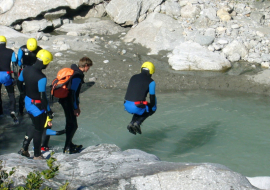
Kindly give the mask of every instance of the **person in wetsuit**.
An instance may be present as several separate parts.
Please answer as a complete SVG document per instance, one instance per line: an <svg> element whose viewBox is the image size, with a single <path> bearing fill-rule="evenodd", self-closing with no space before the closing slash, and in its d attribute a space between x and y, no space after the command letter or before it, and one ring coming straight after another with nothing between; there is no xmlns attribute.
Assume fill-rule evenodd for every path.
<svg viewBox="0 0 270 190"><path fill-rule="evenodd" d="M124 105L125 109L128 113L133 114L133 116L131 121L127 127L130 133L134 134L135 136L137 132L138 133L141 134L141 130L140 126L146 118L154 114L157 108L157 102L155 94L155 88L156 84L154 80L150 77L154 74L155 70L155 67L153 63L149 62L144 62L141 67L141 73L132 76L129 82L127 90L125 97ZM147 102L146 99L148 92L150 96L150 102Z"/></svg>
<svg viewBox="0 0 270 190"><path fill-rule="evenodd" d="M17 57L18 61L18 66L20 67L19 74L22 70L22 69L26 67L26 66L30 66L34 64L36 62L37 58L36 56L38 52L42 49L39 45L38 47L37 40L34 38L29 38L27 41L26 45L24 45L19 48ZM23 116L24 104L25 92L24 90L21 94L20 92L19 103L19 115Z"/></svg>
<svg viewBox="0 0 270 190"><path fill-rule="evenodd" d="M77 120L77 118L80 114L79 99L79 95L81 87L81 86L84 82L84 72L87 72L92 65L93 65L92 60L87 57L84 57L79 60L78 67L76 64L72 64L70 68L74 70L74 73L72 77L68 86L69 86L69 92L67 97L65 98L61 98L60 97L59 102L62 106L64 110L66 121L66 127L65 125L66 133L66 138L65 145L63 151L63 153L71 154L76 153L78 153L82 147L82 145L76 145L72 143L72 140L76 131L78 127Z"/></svg>
<svg viewBox="0 0 270 190"><path fill-rule="evenodd" d="M6 44L7 40L6 40L5 36L0 36L0 61L1 59L0 68L0 115L3 115L3 109L2 104L1 93L2 83L5 87L10 101L10 116L12 117L15 124L18 124L18 120L15 113L16 111L16 101L14 92L13 79L11 75L13 72L11 69L11 62L13 66L15 65L17 61L16 56L13 50L6 48Z"/></svg>
<svg viewBox="0 0 270 190"><path fill-rule="evenodd" d="M25 92L25 108L29 114L32 121L33 125L28 127L25 137L23 141L23 145L21 149L18 153L26 157L30 157L28 150L29 144L33 138L34 150L34 159L44 159L41 153L41 147L42 135L44 130L45 122L50 128L52 125L51 121L53 117L53 113L49 105L46 94L46 89L47 79L45 75L42 70L46 68L53 59L52 55L49 51L42 49L37 54L37 60L32 66L28 66L23 69L18 79L18 87L21 93ZM25 84L25 89L23 88L23 81Z"/></svg>

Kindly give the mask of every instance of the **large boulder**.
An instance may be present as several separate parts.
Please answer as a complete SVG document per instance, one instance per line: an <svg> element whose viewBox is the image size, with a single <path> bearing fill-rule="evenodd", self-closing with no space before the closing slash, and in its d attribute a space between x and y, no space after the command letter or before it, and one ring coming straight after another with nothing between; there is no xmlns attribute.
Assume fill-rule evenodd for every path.
<svg viewBox="0 0 270 190"><path fill-rule="evenodd" d="M69 4L64 0L56 0L58 1L50 0L18 0L20 1L15 1L14 4L10 10L5 13L0 15L0 25L4 25L9 26L17 22L18 21L23 20L29 18L34 18L43 12L45 13L47 11L55 9L58 7L69 6Z"/></svg>
<svg viewBox="0 0 270 190"><path fill-rule="evenodd" d="M139 17L147 12L153 12L153 11L157 6L161 4L163 0L131 0L133 1L127 0L111 0L109 4L106 7L106 11L113 21L121 25L126 26L133 25L138 22Z"/></svg>
<svg viewBox="0 0 270 190"><path fill-rule="evenodd" d="M206 47L204 47L197 43L193 42L185 42L174 48L173 52L169 55L169 59L168 61L174 70L199 70L218 71L222 71L227 69L231 67L231 65L229 61L217 52L213 52L209 51Z"/></svg>
<svg viewBox="0 0 270 190"><path fill-rule="evenodd" d="M76 9L82 5L88 5L93 6L91 5L96 5L104 1L105 0L66 0L68 3L70 7L70 8L75 9Z"/></svg>
<svg viewBox="0 0 270 190"><path fill-rule="evenodd" d="M101 145L93 146L84 149L81 153L70 155L59 153L54 154L57 162L60 166L58 175L52 179L45 181L45 185L57 189L67 181L70 182L68 189L109 189L113 190L120 189L149 190L149 189L162 190L178 190L197 189L206 190L229 189L237 189L242 190L247 189L251 190L255 189L244 176L229 169L223 165L206 163L197 164L193 163L177 163L160 161L156 156L136 149L131 149L122 151L116 145L102 144ZM9 170L13 167L17 168L13 178L15 185L22 185L29 172L37 170L40 171L48 169L44 160L39 161L23 157L14 153L13 154L1 155L0 160L4 162L3 169ZM48 157L50 155L43 155Z"/></svg>
<svg viewBox="0 0 270 190"><path fill-rule="evenodd" d="M240 42L236 40L233 40L232 42L228 44L225 48L222 49L222 51L225 55L229 57L230 56L231 56L236 53L240 55L242 59L248 54L248 52L244 45Z"/></svg>
<svg viewBox="0 0 270 190"><path fill-rule="evenodd" d="M98 18L88 18L85 23L80 24L76 23L66 24L61 26L60 28L56 29L56 31L64 32L69 33L76 33L80 36L81 35L91 35L95 34L104 35L110 35L115 34L126 31L126 29L121 27L110 20L102 20Z"/></svg>
<svg viewBox="0 0 270 190"><path fill-rule="evenodd" d="M0 25L10 26L15 24L18 22L28 19L35 18L41 14L45 14L47 12L59 12L56 8L63 7L69 8L73 9L76 9L82 5L93 5L98 4L104 1L105 0L56 0L58 1L52 0L20 0L16 1L12 0L7 0L3 1L0 1Z"/></svg>
<svg viewBox="0 0 270 190"><path fill-rule="evenodd" d="M183 36L183 29L176 19L174 19L167 15L158 13L151 13L144 21L140 23L135 27L129 30L127 34L124 39L125 42L131 42L138 43L150 49L152 54L157 54L161 50L173 50L177 45L185 40Z"/></svg>

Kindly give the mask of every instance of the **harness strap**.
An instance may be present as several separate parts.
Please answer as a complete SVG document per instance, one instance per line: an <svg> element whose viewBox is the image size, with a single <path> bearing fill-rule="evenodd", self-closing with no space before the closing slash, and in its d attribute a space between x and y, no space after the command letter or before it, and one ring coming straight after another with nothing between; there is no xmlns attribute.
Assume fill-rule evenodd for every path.
<svg viewBox="0 0 270 190"><path fill-rule="evenodd" d="M41 102L41 100L33 100L32 98L31 103L34 104L40 104Z"/></svg>
<svg viewBox="0 0 270 190"><path fill-rule="evenodd" d="M146 101L138 101L134 102L136 104L134 105L144 104L142 105L147 105L149 103Z"/></svg>
<svg viewBox="0 0 270 190"><path fill-rule="evenodd" d="M7 71L7 74L11 74L15 72L12 71Z"/></svg>

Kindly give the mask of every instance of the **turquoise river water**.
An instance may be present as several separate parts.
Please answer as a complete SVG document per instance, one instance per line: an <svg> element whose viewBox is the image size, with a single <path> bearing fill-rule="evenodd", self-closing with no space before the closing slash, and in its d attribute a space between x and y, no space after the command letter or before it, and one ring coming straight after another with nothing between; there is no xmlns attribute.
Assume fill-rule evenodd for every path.
<svg viewBox="0 0 270 190"><path fill-rule="evenodd" d="M157 156L163 161L178 162L191 162L196 163L209 162L222 164L235 171L249 177L258 176L269 176L270 170L270 113L270 98L266 96L238 93L214 91L186 91L161 93L157 93L158 107L157 112L146 120L141 127L142 129L142 135L133 135L125 128L131 119L131 115L124 111L123 104L123 100L125 93L123 90L118 90L100 89L93 87L81 94L81 114L78 120L79 128L75 135L74 140L74 144L83 144L85 147L103 143L115 144L123 150L130 149L139 149ZM17 126L11 125L9 117L0 118L0 125L4 126L4 133L0 139L0 154L16 152L20 149L26 127L31 124L30 119L27 115L21 119L21 124ZM53 121L53 129L58 130L63 129L65 120L62 109L57 102L52 108L56 115ZM65 136L51 136L50 144L56 152L61 152L64 144Z"/></svg>

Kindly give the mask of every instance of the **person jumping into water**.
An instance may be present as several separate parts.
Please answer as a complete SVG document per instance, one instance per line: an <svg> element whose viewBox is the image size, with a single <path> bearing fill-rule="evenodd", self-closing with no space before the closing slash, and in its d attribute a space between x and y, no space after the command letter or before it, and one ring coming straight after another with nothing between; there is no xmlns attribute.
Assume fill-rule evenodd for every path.
<svg viewBox="0 0 270 190"><path fill-rule="evenodd" d="M132 76L129 82L127 90L125 97L124 105L125 109L128 113L133 114L132 120L131 121L127 127L130 133L136 135L136 133L142 134L140 126L146 118L154 114L157 108L157 102L155 92L155 88L156 84L154 80L150 77L155 73L155 67L153 63L149 62L144 62L141 67L141 73ZM149 92L150 98L150 102L146 102L146 97Z"/></svg>

